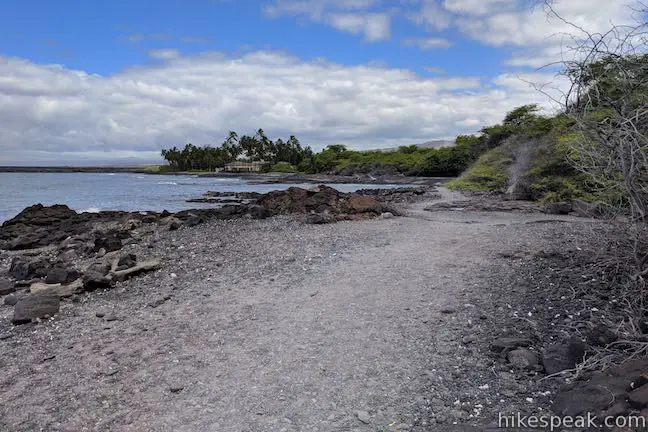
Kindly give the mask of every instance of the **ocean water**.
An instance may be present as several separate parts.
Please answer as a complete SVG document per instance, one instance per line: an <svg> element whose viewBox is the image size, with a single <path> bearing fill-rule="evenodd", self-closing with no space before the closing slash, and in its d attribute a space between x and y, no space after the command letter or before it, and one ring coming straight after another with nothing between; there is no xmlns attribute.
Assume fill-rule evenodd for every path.
<svg viewBox="0 0 648 432"><path fill-rule="evenodd" d="M312 184L252 184L239 178L203 178L192 176L148 175L129 173L0 173L0 222L11 218L28 206L39 203L45 205L64 204L79 212L95 212L103 210L158 211L167 210L171 212L194 208L210 208L218 205L201 203L186 203L187 199L200 197L204 192L211 191L237 192L250 191L265 193L273 190L286 189L291 186L312 187ZM343 192L351 192L361 188L382 187L390 187L390 185L337 184L331 186Z"/></svg>

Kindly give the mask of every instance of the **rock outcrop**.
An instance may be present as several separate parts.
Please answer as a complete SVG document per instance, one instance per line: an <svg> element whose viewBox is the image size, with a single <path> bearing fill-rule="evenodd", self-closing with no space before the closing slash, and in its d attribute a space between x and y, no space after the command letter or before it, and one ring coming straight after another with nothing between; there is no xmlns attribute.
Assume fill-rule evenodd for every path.
<svg viewBox="0 0 648 432"><path fill-rule="evenodd" d="M323 185L310 189L305 189L297 187L292 187L286 190L276 191L265 194L256 202L272 214L318 214L322 217L313 218L313 223L324 223L339 220L352 220L372 218L381 215L384 206L374 198L355 194L348 194L340 192L333 188Z"/></svg>

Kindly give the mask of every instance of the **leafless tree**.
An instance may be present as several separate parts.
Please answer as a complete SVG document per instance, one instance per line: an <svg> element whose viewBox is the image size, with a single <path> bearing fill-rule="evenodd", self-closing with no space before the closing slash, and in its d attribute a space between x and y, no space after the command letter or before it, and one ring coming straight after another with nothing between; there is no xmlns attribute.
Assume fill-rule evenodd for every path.
<svg viewBox="0 0 648 432"><path fill-rule="evenodd" d="M617 286L624 292L628 314L622 325L629 334L640 334L641 323L645 323L648 303L648 158L648 5L636 2L632 11L635 22L621 25L612 23L605 32L593 32L570 21L559 13L559 2L568 0L538 0L549 18L561 22L570 29L563 37L563 53L561 61L547 66L559 68L569 84L558 100L553 98L575 125L575 138L570 140L570 161L575 169L587 175L591 182L614 208L614 213L625 216L622 225L627 228L627 237L619 240L621 248L616 250L619 256L609 257L608 262L601 262L601 267L623 269L625 282ZM616 266L609 263L616 260Z"/></svg>
<svg viewBox="0 0 648 432"><path fill-rule="evenodd" d="M544 0L544 7L549 17L559 20L572 29L560 66L570 85L560 100L565 112L575 123L580 136L572 142L571 162L576 169L588 175L607 196L616 198L631 220L635 239L633 251L637 267L637 277L642 278L648 274L648 252L646 245L648 226L648 26L647 17L648 7L640 2L633 10L636 21L633 25L616 25L612 23L606 32L592 32L565 19L556 10L557 0Z"/></svg>

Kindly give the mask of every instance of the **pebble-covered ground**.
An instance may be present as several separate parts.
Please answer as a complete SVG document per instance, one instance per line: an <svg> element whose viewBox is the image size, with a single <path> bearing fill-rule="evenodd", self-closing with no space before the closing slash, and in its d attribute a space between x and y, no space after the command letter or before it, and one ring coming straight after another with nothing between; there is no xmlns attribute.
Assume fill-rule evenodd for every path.
<svg viewBox="0 0 648 432"><path fill-rule="evenodd" d="M250 220L214 221L173 231L159 231L125 247L125 251L162 261L162 269L120 284L112 290L93 292L63 303L60 313L46 322L12 327L10 307L0 305L0 431L418 431L443 430L451 425L494 425L500 412L536 412L549 406L551 395L537 385L534 372L519 373L489 352L489 346L510 306L502 304L506 281L512 280L511 253L533 255L579 235L593 223L583 219L533 214L456 211L423 212L420 205L406 217L310 226L290 217ZM524 293L511 291L511 304Z"/></svg>

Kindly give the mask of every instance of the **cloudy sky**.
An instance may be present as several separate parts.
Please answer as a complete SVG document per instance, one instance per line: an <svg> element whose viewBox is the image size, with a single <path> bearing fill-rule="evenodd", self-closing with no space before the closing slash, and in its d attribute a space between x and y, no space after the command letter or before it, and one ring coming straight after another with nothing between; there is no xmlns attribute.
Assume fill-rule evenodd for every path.
<svg viewBox="0 0 648 432"><path fill-rule="evenodd" d="M536 0L38 0L3 0L0 4L0 165L143 163L159 161L159 149L192 142L197 145L220 144L230 129L245 134L262 127L271 138L296 134L302 142L317 149L336 142L360 149L387 147L453 137L499 121L510 108L535 101L549 107L548 100L529 83L556 89L562 85L554 70L540 67L560 58L571 28L556 18L550 18ZM594 32L632 21L632 11L624 0L556 0L555 9L561 16Z"/></svg>

